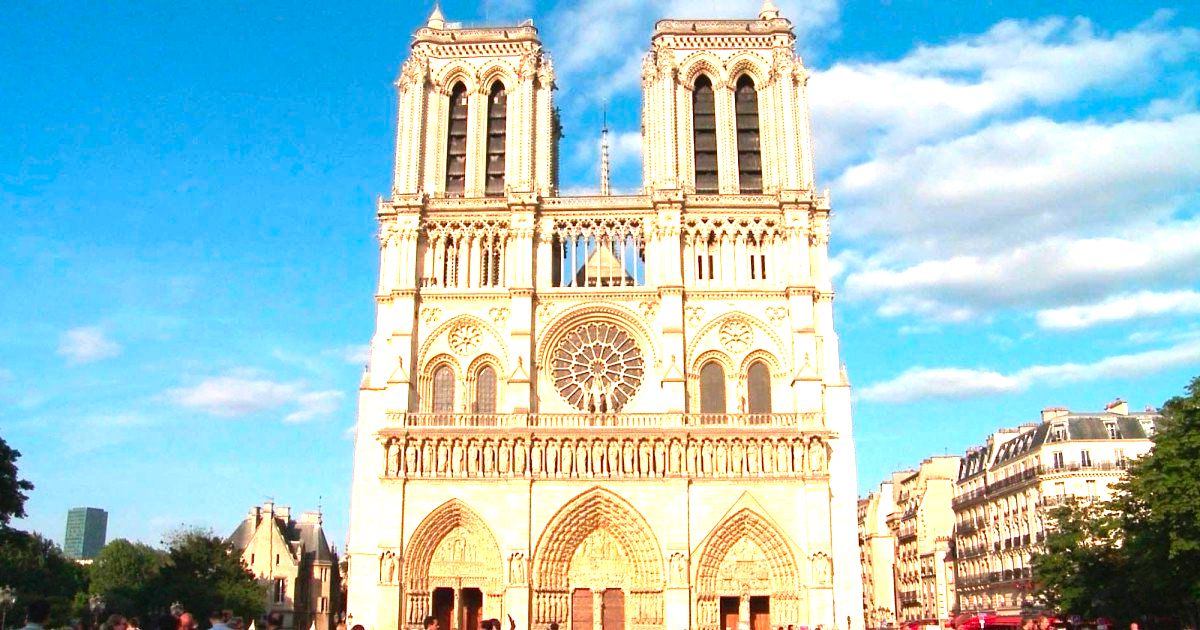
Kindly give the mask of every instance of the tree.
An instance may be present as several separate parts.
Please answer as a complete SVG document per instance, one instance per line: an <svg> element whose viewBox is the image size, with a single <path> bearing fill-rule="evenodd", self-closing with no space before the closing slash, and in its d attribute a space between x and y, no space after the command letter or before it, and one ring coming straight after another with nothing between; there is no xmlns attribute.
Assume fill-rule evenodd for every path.
<svg viewBox="0 0 1200 630"><path fill-rule="evenodd" d="M71 603L75 594L86 587L86 579L83 567L68 559L53 542L39 535L0 526L0 575L5 583L16 590L18 598L18 608L11 611L10 618L20 618L23 614L23 605L35 598L46 598L51 604L51 621L54 626L65 625L68 620Z"/></svg>
<svg viewBox="0 0 1200 630"><path fill-rule="evenodd" d="M265 586L261 585L242 563L240 556L230 544L213 535L211 531L198 529L184 529L170 535L165 542L168 546L167 561L160 571L155 582L155 591L158 597L167 603L178 601L188 610L203 614L213 610L229 609L246 618L253 619L265 613L266 595Z"/></svg>
<svg viewBox="0 0 1200 630"><path fill-rule="evenodd" d="M121 611L127 614L143 614L163 607L153 592L154 582L166 560L168 554L141 543L133 543L123 539L117 539L104 546L89 568L89 593L103 595L110 610Z"/></svg>
<svg viewBox="0 0 1200 630"><path fill-rule="evenodd" d="M25 492L32 491L34 487L31 482L18 478L18 470L15 461L22 455L19 451L12 449L0 436L0 527L7 527L13 517L20 518L25 516L24 505L27 498Z"/></svg>
<svg viewBox="0 0 1200 630"><path fill-rule="evenodd" d="M1126 610L1128 583L1126 576L1127 562L1121 546L1122 532L1119 519L1102 504L1085 504L1072 502L1054 509L1049 515L1050 529L1046 537L1044 551L1034 554L1032 561L1037 596L1053 608L1091 618L1108 617L1124 620L1132 618L1131 611Z"/></svg>
<svg viewBox="0 0 1200 630"><path fill-rule="evenodd" d="M1175 616L1195 626L1200 619L1200 565L1200 471L1195 464L1200 458L1200 377L1195 377L1186 389L1187 395L1174 397L1163 404L1160 427L1153 438L1154 450L1133 464L1127 480L1118 486L1112 507L1121 514L1125 540L1124 551L1131 561L1130 574L1138 581L1143 593L1154 593L1154 597L1142 601L1146 613Z"/></svg>

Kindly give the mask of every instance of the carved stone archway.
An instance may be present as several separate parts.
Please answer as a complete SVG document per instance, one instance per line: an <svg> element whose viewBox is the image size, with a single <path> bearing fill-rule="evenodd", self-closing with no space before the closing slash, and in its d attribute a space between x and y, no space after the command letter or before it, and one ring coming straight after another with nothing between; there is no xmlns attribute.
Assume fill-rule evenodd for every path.
<svg viewBox="0 0 1200 630"><path fill-rule="evenodd" d="M420 627L424 617L430 613L433 590L440 587L454 589L456 593L465 588L477 588L482 592L484 609L489 616L500 617L502 612L504 581L504 566L497 542L491 530L479 515L461 501L453 499L432 510L414 531L408 543L405 558L405 617L408 627Z"/></svg>
<svg viewBox="0 0 1200 630"><path fill-rule="evenodd" d="M801 617L804 588L795 552L784 534L763 516L748 508L743 508L727 518L712 531L703 544L695 569L695 624L703 630L720 629L719 613L721 597L737 597L743 599L758 596L769 596L772 627L782 624L804 622Z"/></svg>
<svg viewBox="0 0 1200 630"><path fill-rule="evenodd" d="M594 488L581 494L561 508L550 521L537 543L533 569L534 607L532 614L535 626L569 620L571 594L576 588L593 589L619 588L624 594L624 612L630 630L660 629L663 625L664 603L663 594L665 582L661 550L648 522L627 502L612 492L601 488Z"/></svg>

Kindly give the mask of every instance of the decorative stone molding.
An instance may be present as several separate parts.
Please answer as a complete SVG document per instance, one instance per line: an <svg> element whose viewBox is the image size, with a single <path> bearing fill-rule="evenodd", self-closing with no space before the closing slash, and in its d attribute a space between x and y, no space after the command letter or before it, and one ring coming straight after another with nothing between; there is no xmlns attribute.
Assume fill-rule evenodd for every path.
<svg viewBox="0 0 1200 630"><path fill-rule="evenodd" d="M722 346L732 354L740 354L746 351L751 345L754 339L753 327L745 319L738 317L730 317L719 328L719 338Z"/></svg>
<svg viewBox="0 0 1200 630"><path fill-rule="evenodd" d="M451 348L455 353L461 356L473 353L478 349L482 339L482 333L477 327L468 322L460 324L451 330L448 336L448 341Z"/></svg>

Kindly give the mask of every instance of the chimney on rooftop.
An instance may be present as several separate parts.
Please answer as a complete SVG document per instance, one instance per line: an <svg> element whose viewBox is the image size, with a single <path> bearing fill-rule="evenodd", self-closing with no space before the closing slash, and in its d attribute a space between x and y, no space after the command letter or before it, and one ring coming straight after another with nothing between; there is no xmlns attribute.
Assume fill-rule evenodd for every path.
<svg viewBox="0 0 1200 630"><path fill-rule="evenodd" d="M1042 410L1041 414L1043 423L1045 422L1066 416L1068 414L1068 410L1063 407L1047 407Z"/></svg>
<svg viewBox="0 0 1200 630"><path fill-rule="evenodd" d="M1128 403L1120 398L1118 398L1106 405L1105 410L1106 412L1120 415L1128 415Z"/></svg>

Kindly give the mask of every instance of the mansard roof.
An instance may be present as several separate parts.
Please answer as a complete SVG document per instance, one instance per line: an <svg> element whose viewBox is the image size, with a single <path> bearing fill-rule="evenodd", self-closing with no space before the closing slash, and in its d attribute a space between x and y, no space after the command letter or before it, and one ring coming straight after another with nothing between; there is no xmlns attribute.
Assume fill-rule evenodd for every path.
<svg viewBox="0 0 1200 630"><path fill-rule="evenodd" d="M1000 446L991 468L995 469L1034 451L1046 444L1073 441L1146 440L1153 436L1161 417L1157 412L1148 411L1126 414L1116 414L1109 412L1069 412L1061 416L1046 420L1024 432L1018 437ZM1057 439L1052 429L1063 428L1064 436ZM1117 430L1117 437L1110 437L1109 426L1114 424Z"/></svg>
<svg viewBox="0 0 1200 630"><path fill-rule="evenodd" d="M334 557L333 552L325 537L319 515L312 513L302 516L302 520L298 522L290 518L290 511L284 508L273 511L269 508L255 508L235 529L227 540L239 552L244 550L251 544L261 525L269 522L274 529L274 533L287 543L290 553L295 559L319 562L332 562Z"/></svg>

